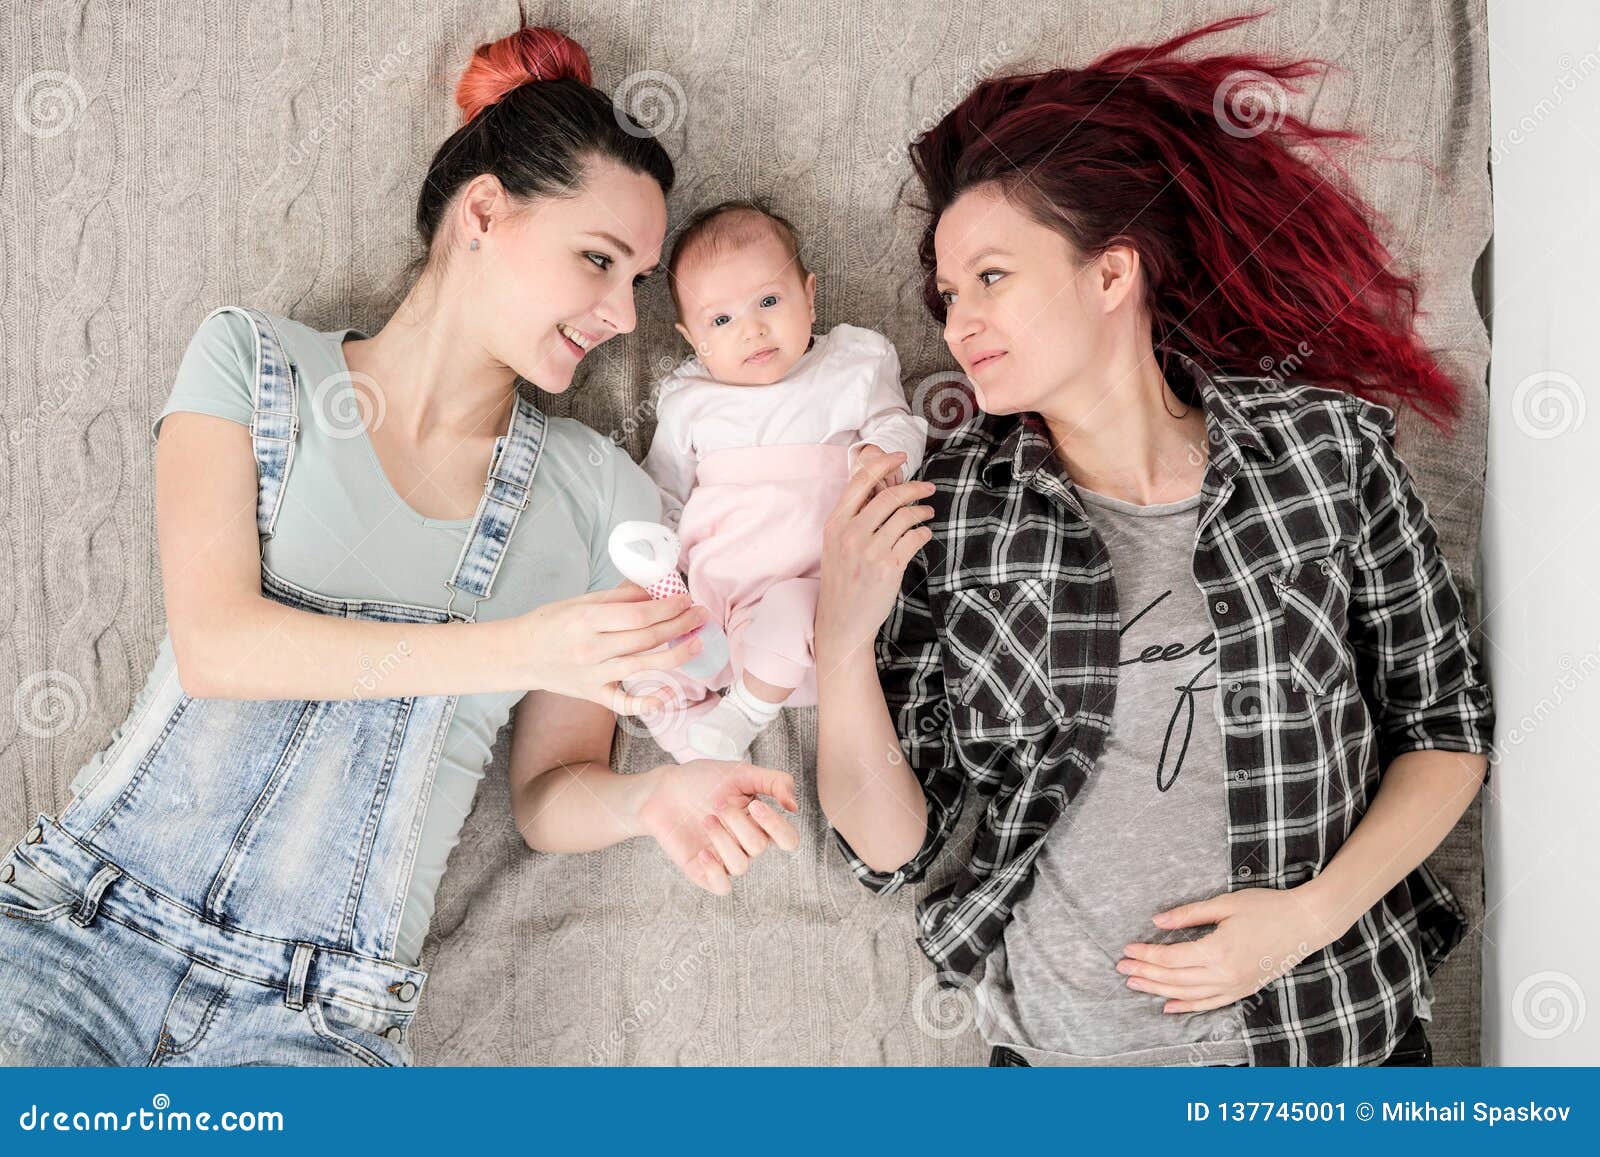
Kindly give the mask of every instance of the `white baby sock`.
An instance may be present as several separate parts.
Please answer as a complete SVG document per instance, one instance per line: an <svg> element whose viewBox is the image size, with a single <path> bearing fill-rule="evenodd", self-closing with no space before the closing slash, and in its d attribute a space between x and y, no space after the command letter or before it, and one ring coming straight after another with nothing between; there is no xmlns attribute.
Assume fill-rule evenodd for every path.
<svg viewBox="0 0 1600 1157"><path fill-rule="evenodd" d="M737 760L744 758L751 742L779 713L782 704L767 702L752 694L741 675L718 704L688 727L687 736L690 746L708 759Z"/></svg>

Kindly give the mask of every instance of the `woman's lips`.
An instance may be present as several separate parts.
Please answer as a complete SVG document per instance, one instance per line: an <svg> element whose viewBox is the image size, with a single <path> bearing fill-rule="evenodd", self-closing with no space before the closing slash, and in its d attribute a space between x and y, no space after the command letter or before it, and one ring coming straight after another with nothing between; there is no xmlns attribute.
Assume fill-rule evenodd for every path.
<svg viewBox="0 0 1600 1157"><path fill-rule="evenodd" d="M778 351L776 347L769 347L751 355L745 359L745 364L761 364L771 359Z"/></svg>
<svg viewBox="0 0 1600 1157"><path fill-rule="evenodd" d="M565 334L558 329L558 333L566 349L576 358L581 359L587 351L586 351Z"/></svg>
<svg viewBox="0 0 1600 1157"><path fill-rule="evenodd" d="M1006 351L988 351L978 355L970 364L970 372L974 372L992 365L1006 355Z"/></svg>

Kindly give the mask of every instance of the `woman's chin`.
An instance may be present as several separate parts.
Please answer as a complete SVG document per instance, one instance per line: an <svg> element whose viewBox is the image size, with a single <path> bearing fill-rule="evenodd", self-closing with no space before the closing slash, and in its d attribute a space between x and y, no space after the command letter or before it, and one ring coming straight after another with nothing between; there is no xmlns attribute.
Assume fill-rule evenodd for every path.
<svg viewBox="0 0 1600 1157"><path fill-rule="evenodd" d="M575 366L570 358L546 357L526 367L512 366L519 376L546 393L559 394L570 388L574 379Z"/></svg>

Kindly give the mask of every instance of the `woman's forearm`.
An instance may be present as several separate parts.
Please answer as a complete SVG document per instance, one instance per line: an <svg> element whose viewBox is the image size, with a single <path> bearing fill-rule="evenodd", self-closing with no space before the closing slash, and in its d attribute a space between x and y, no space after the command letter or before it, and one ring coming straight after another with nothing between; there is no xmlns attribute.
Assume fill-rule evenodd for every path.
<svg viewBox="0 0 1600 1157"><path fill-rule="evenodd" d="M906 761L884 697L870 643L847 648L831 646L819 630L816 649L819 708L817 783L820 806L829 821L868 866L879 872L895 871L911 859L923 845L927 827L927 803L920 784Z"/></svg>
<svg viewBox="0 0 1600 1157"><path fill-rule="evenodd" d="M1304 895L1316 902L1335 939L1345 932L1384 895L1427 858L1452 829L1481 787L1487 759L1483 754L1421 749L1397 756L1384 771L1370 808L1321 873L1301 886Z"/></svg>
<svg viewBox="0 0 1600 1157"><path fill-rule="evenodd" d="M521 622L515 619L473 623L412 624L340 618L292 608L261 596L238 605L209 624L193 624L184 638L173 637L181 685L195 697L242 699L359 699L418 695L465 694L534 689L533 674L524 661Z"/></svg>
<svg viewBox="0 0 1600 1157"><path fill-rule="evenodd" d="M582 853L608 847L644 832L639 820L640 808L660 777L653 771L628 775L617 774L609 765L594 760L555 767L529 779L512 798L512 812L528 847L546 853Z"/></svg>

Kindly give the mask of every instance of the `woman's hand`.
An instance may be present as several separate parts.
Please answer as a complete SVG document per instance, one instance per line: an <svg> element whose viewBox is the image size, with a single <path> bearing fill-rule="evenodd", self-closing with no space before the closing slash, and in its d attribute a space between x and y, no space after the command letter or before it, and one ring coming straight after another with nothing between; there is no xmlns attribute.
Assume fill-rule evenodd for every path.
<svg viewBox="0 0 1600 1157"><path fill-rule="evenodd" d="M934 507L911 504L934 494L934 484L917 480L877 489L881 481L902 467L907 455L897 452L865 460L854 473L824 527L816 633L819 643L833 650L848 650L872 640L890 612L908 561L933 536L930 529L919 524L934 514Z"/></svg>
<svg viewBox="0 0 1600 1157"><path fill-rule="evenodd" d="M635 823L640 832L651 835L669 857L693 883L719 896L731 892L730 876L744 875L753 860L773 844L789 852L800 845L800 836L784 815L755 797L760 794L774 798L789 812L798 812L792 775L743 762L699 759L683 764L664 764L644 774L655 782L643 791Z"/></svg>
<svg viewBox="0 0 1600 1157"><path fill-rule="evenodd" d="M1336 939L1343 931L1325 913L1321 904L1300 888L1282 889L1256 887L1221 894L1154 915L1153 922L1165 929L1215 924L1215 930L1194 940L1166 944L1131 943L1115 967L1129 976L1129 988L1169 998L1162 1011L1166 1013L1207 1011L1243 999Z"/></svg>
<svg viewBox="0 0 1600 1157"><path fill-rule="evenodd" d="M513 620L529 689L549 691L599 704L618 714L638 715L670 706L670 687L648 695L630 695L620 684L621 679L648 670L667 670L679 667L704 647L697 635L664 650L654 649L706 623L710 613L702 606L692 605L687 593L655 601L638 585L626 582L613 589L548 603Z"/></svg>

